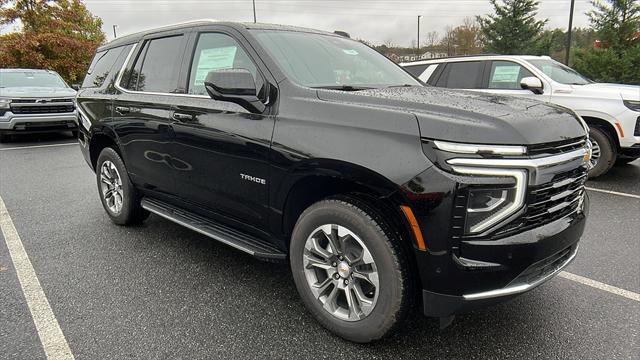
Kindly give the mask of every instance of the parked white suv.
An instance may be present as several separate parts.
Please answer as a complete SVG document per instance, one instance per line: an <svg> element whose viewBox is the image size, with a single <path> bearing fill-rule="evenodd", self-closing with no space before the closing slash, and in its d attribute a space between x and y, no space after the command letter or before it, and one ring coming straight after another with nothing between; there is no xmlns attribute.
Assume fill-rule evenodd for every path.
<svg viewBox="0 0 640 360"><path fill-rule="evenodd" d="M592 169L589 174L593 178L605 173L616 163L627 163L640 157L640 86L598 83L593 82L572 69L546 56L480 55L429 60L400 64L409 72L431 86L473 90L497 94L521 96L563 106L572 110L582 117L590 128L590 136L593 146Z"/></svg>

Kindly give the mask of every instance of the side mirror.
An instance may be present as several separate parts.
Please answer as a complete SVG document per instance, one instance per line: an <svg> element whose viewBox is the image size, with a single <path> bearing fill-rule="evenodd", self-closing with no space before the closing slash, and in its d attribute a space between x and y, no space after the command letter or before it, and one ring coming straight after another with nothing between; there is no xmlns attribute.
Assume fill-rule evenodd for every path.
<svg viewBox="0 0 640 360"><path fill-rule="evenodd" d="M541 81L541 80L536 77L526 77L521 79L520 85L522 89L529 90L536 94L542 94L543 92L543 85Z"/></svg>
<svg viewBox="0 0 640 360"><path fill-rule="evenodd" d="M210 97L215 100L226 101L235 103L254 113L263 113L266 107L260 100L257 95L255 82L252 73L245 69L222 69L209 71L204 82L206 90Z"/></svg>
<svg viewBox="0 0 640 360"><path fill-rule="evenodd" d="M77 84L77 83L75 84L71 84L70 87L75 90L78 91L80 90L82 85L81 84Z"/></svg>

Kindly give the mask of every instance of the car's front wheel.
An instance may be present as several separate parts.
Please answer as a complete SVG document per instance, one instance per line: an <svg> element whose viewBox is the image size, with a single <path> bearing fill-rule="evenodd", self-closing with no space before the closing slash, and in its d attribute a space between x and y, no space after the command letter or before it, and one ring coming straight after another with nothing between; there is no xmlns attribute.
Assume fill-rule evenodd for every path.
<svg viewBox="0 0 640 360"><path fill-rule="evenodd" d="M140 223L149 216L149 212L143 209L140 205L139 197L127 174L125 166L120 156L113 148L107 147L99 155L96 167L96 179L100 197L103 207L113 222L120 225L128 225Z"/></svg>
<svg viewBox="0 0 640 360"><path fill-rule="evenodd" d="M615 163L617 155L617 150L615 145L611 138L604 131L597 127L591 127L590 130L589 136L592 146L592 156L590 161L592 167L589 173L589 178L595 178L608 172L612 168Z"/></svg>
<svg viewBox="0 0 640 360"><path fill-rule="evenodd" d="M400 244L396 234L375 211L356 200L342 199L328 199L310 206L300 217L293 231L290 252L290 262L296 287L307 308L319 322L329 330L346 339L363 343L379 339L393 330L404 319L412 302L412 282L409 276L407 256Z"/></svg>

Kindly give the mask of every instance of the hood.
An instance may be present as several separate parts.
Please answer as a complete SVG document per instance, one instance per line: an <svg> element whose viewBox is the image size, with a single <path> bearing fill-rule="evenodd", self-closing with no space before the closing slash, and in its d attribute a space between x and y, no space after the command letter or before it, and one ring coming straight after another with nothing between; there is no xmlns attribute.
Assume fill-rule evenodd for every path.
<svg viewBox="0 0 640 360"><path fill-rule="evenodd" d="M591 83L584 85L571 85L574 94L580 96L613 99L633 100L640 101L640 86L608 83Z"/></svg>
<svg viewBox="0 0 640 360"><path fill-rule="evenodd" d="M565 109L561 107L523 98L493 95L459 90L417 86L366 90L354 92L327 90L318 90L318 97L323 100L338 102L355 103L369 106L389 108L412 113L418 118L421 137L458 142L488 144L506 144L521 145L554 142L585 136L585 130L579 120Z"/></svg>
<svg viewBox="0 0 640 360"><path fill-rule="evenodd" d="M58 97L75 97L76 91L70 88L58 88L36 87L11 87L9 88L0 88L0 97L21 98L34 98L49 97L53 98Z"/></svg>

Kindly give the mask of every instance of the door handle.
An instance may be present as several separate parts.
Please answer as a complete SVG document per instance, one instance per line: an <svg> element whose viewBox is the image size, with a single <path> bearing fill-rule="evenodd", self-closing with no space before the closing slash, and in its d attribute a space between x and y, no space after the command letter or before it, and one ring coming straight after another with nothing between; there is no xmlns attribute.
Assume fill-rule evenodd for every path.
<svg viewBox="0 0 640 360"><path fill-rule="evenodd" d="M131 112L131 108L128 107L118 106L114 108L116 109L115 110L118 114L123 115L128 113Z"/></svg>
<svg viewBox="0 0 640 360"><path fill-rule="evenodd" d="M193 120L194 118L194 116L190 114L187 114L175 112L173 114L173 119L174 119L181 122L188 122Z"/></svg>

